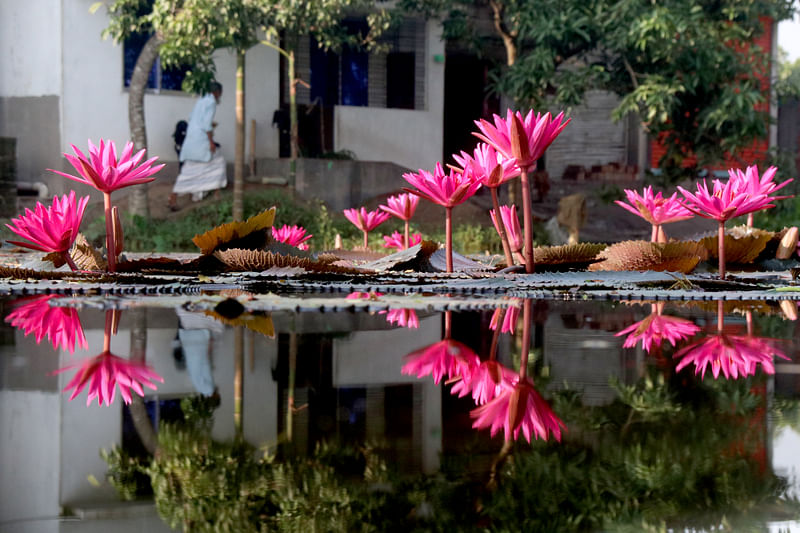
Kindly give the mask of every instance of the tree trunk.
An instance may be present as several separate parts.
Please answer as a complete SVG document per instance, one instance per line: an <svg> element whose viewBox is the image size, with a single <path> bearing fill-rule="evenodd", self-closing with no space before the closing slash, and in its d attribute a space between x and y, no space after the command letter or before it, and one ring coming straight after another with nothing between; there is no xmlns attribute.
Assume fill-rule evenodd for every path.
<svg viewBox="0 0 800 533"><path fill-rule="evenodd" d="M245 154L245 50L237 51L236 78L236 104L235 102L236 116L235 154L233 198L232 216L234 220L243 220L243 197Z"/></svg>
<svg viewBox="0 0 800 533"><path fill-rule="evenodd" d="M147 149L147 138L144 108L144 99L148 78L157 57L162 42L154 33L147 41L141 51L135 64L129 87L129 100L128 104L130 135L136 151ZM131 189L129 199L129 212L149 219L149 208L147 198L147 183Z"/></svg>
<svg viewBox="0 0 800 533"><path fill-rule="evenodd" d="M143 398L136 394L132 394L131 401L129 408L133 423L143 445L148 452L155 455L157 447L157 436L145 407ZM132 361L144 362L146 357L147 335L146 309L133 309L128 311L131 318L130 347L130 357Z"/></svg>

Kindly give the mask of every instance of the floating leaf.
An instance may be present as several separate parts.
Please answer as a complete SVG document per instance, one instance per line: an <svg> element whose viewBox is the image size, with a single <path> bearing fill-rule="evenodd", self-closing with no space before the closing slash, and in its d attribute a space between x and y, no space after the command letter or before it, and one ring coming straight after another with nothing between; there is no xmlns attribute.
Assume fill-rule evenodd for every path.
<svg viewBox="0 0 800 533"><path fill-rule="evenodd" d="M766 247L768 242L772 239L774 234L760 229L743 226L736 226L726 230L724 243L726 263L752 263ZM700 242L708 251L710 258L718 258L718 238L716 234L703 238Z"/></svg>
<svg viewBox="0 0 800 533"><path fill-rule="evenodd" d="M542 246L534 248L534 260L537 270L548 270L548 266L580 268L584 267L591 263L602 260L597 258L597 254L607 247L607 244L597 243L578 243L558 246Z"/></svg>
<svg viewBox="0 0 800 533"><path fill-rule="evenodd" d="M255 313L244 313L235 318L227 318L215 311L205 311L205 314L219 321L224 324L234 327L244 326L246 328L271 338L275 338L274 324L269 314Z"/></svg>
<svg viewBox="0 0 800 533"><path fill-rule="evenodd" d="M266 229L272 226L275 215L275 206L243 221L236 221L220 225L202 234L196 236L192 239L193 243L201 249L201 253L206 255L218 250L233 248L251 249L264 247L270 238Z"/></svg>
<svg viewBox="0 0 800 533"><path fill-rule="evenodd" d="M79 268L83 270L90 270L95 271L106 270L107 263L102 253L90 244L83 234L79 233L75 242L75 247L71 253L71 257Z"/></svg>
<svg viewBox="0 0 800 533"><path fill-rule="evenodd" d="M197 270L192 263L184 263L176 259L165 257L157 257L153 258L147 258L123 261L117 265L117 272L134 272L139 273L143 272L154 273L158 273L193 272Z"/></svg>
<svg viewBox="0 0 800 533"><path fill-rule="evenodd" d="M246 271L259 272L274 268L298 267L310 272L345 273L361 272L360 270L340 267L327 263L316 262L306 258L278 254L261 250L228 249L228 250L214 252L214 256L228 267L231 271Z"/></svg>
<svg viewBox="0 0 800 533"><path fill-rule="evenodd" d="M706 250L701 243L689 241L675 241L667 243L656 243L645 241L625 241L609 246L597 256L604 261L590 265L589 269L593 271L606 270L647 270L689 273L694 269L699 261L707 256Z"/></svg>
<svg viewBox="0 0 800 533"><path fill-rule="evenodd" d="M65 264L66 264L66 260L63 254L57 252L53 252L47 254L42 257L42 261L48 261L52 262L55 268L59 268Z"/></svg>

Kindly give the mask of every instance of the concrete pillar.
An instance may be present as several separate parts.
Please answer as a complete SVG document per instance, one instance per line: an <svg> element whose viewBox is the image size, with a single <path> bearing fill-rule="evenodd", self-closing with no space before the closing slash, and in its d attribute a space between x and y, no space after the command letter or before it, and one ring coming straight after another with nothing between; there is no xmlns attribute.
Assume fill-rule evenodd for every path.
<svg viewBox="0 0 800 533"><path fill-rule="evenodd" d="M6 137L0 137L0 217L10 217L16 215L16 185L17 179L16 156L16 138Z"/></svg>

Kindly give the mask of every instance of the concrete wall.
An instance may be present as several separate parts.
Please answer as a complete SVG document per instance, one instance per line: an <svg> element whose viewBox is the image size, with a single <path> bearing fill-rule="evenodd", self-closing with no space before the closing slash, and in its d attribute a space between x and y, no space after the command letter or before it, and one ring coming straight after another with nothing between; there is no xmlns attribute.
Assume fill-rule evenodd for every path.
<svg viewBox="0 0 800 533"><path fill-rule="evenodd" d="M38 181L47 166L58 164L60 139L59 98L61 86L61 2L57 0L32 0L27 2L0 1L0 136L16 137L17 141L17 173L19 181Z"/></svg>
<svg viewBox="0 0 800 533"><path fill-rule="evenodd" d="M122 46L101 38L101 32L109 23L103 7L94 14L87 12L94 0L71 0L63 3L63 90L62 111L63 121L61 150L68 151L70 142L83 149L89 137L95 142L102 137L122 144L129 139L128 110L128 93L123 84L123 67ZM257 156L274 158L278 152L277 131L270 127L273 111L278 105L278 54L264 46L256 46L247 52L246 105L246 121L249 130L250 119L256 119L257 143ZM171 136L176 122L189 116L196 100L194 96L179 92L168 91L160 94L148 93L145 98L145 108L149 150L148 154L169 161L177 159ZM235 57L229 50L219 50L214 55L218 80L224 85L224 93L216 115L218 126L215 137L222 146L222 152L226 159L232 160L234 155L235 123ZM73 186L59 177L61 189Z"/></svg>
<svg viewBox="0 0 800 533"><path fill-rule="evenodd" d="M352 150L360 160L385 161L416 170L420 168L432 169L437 161L441 160L443 153L444 68L444 63L435 63L434 55L444 55L445 46L441 38L441 30L437 22L429 21L426 26L425 79L425 110L386 109L363 107L336 106L334 114L334 150Z"/></svg>

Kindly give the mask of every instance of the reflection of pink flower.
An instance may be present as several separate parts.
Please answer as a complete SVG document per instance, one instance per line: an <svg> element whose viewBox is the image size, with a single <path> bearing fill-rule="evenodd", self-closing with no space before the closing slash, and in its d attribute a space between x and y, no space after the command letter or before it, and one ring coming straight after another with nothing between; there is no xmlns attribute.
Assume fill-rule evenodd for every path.
<svg viewBox="0 0 800 533"><path fill-rule="evenodd" d="M419 328L419 321L415 311L412 309L392 309L386 312L386 319L388 323L397 324L398 326L412 328Z"/></svg>
<svg viewBox="0 0 800 533"><path fill-rule="evenodd" d="M618 332L615 336L621 336L629 334L622 347L629 348L633 347L641 340L644 349L649 353L653 345L659 347L663 341L667 340L673 346L679 341L692 336L701 329L689 320L672 316L662 315L658 312L654 312L645 318Z"/></svg>
<svg viewBox="0 0 800 533"><path fill-rule="evenodd" d="M556 416L548 404L535 389L533 383L526 378L504 389L491 401L471 411L470 415L474 420L472 427L478 429L490 428L491 435L495 436L502 427L506 440L518 439L520 429L529 443L532 435L538 439L547 440L550 432L558 442L561 438L561 428L565 427L563 422Z"/></svg>
<svg viewBox="0 0 800 533"><path fill-rule="evenodd" d="M677 192L667 198L663 197L661 191L654 195L652 185L644 188L642 196L635 190L624 189L628 204L621 201L614 201L621 207L632 213L641 217L651 224L656 226L668 223L690 219L694 216L677 198Z"/></svg>
<svg viewBox="0 0 800 533"><path fill-rule="evenodd" d="M377 209L373 211L367 211L363 206L359 209L345 209L344 214L348 220L354 224L359 229L364 232L367 232L371 231L390 218L390 214Z"/></svg>
<svg viewBox="0 0 800 533"><path fill-rule="evenodd" d="M520 227L515 205L507 206L500 206L501 218L509 243L512 252L517 253L522 249L523 243L523 236ZM491 209L490 215L496 231L500 234L500 226L494 209Z"/></svg>
<svg viewBox="0 0 800 533"><path fill-rule="evenodd" d="M440 162L437 162L433 173L420 169L418 173L406 173L402 175L410 184L419 190L413 190L404 188L407 192L424 198L436 204L446 207L453 207L462 203L475 194L482 184L475 180L471 171L458 172L451 169L446 175Z"/></svg>
<svg viewBox="0 0 800 533"><path fill-rule="evenodd" d="M395 248L401 251L409 247L417 245L421 242L421 234L417 233L411 234L409 237L409 246L405 246L405 237L396 231L390 236L383 235L386 244L382 245L386 248Z"/></svg>
<svg viewBox="0 0 800 533"><path fill-rule="evenodd" d="M462 151L459 155L453 153L453 157L463 170L469 168L472 172L475 180L480 181L483 186L493 188L521 175L515 159L505 157L497 152L493 146L481 142L474 150L474 157Z"/></svg>
<svg viewBox="0 0 800 533"><path fill-rule="evenodd" d="M520 111L512 112L509 108L506 119L493 114L494 125L483 119L474 122L482 132L473 134L495 148L507 158L514 158L521 169L527 172L533 164L543 155L545 151L571 120L564 121L564 112L553 118L549 112L544 115L540 113L534 114L532 109L524 117ZM513 123L515 119L521 128L515 136ZM518 135L518 139L513 138Z"/></svg>
<svg viewBox="0 0 800 533"><path fill-rule="evenodd" d="M402 373L406 375L416 375L419 379L428 375L432 375L437 385L445 375L449 378L463 375L469 372L470 368L479 363L479 357L468 347L462 343L451 339L444 339L438 342L415 351L405 356L406 361L402 368Z"/></svg>
<svg viewBox="0 0 800 533"><path fill-rule="evenodd" d="M31 242L8 241L13 244L40 251L64 254L68 251L77 237L89 196L84 197L76 202L76 196L74 190L62 197L54 196L52 206L46 207L37 201L34 212L26 208L25 213L17 218L11 219L12 225L5 224L11 231Z"/></svg>
<svg viewBox="0 0 800 533"><path fill-rule="evenodd" d="M419 198L418 196L408 193L403 193L387 198L387 206L381 205L378 208L402 220L406 221L410 220L413 215L418 204Z"/></svg>
<svg viewBox="0 0 800 533"><path fill-rule="evenodd" d="M383 296L383 293L371 291L372 292L360 292L356 291L351 293L346 296L346 299L375 299L379 297Z"/></svg>
<svg viewBox="0 0 800 533"><path fill-rule="evenodd" d="M87 406L95 397L98 401L98 405L111 405L114 401L117 385L126 404L131 403L131 389L141 396L145 395L142 386L143 385L155 391L156 387L151 380L163 382L163 378L146 365L116 356L108 352L104 352L94 357L87 358L77 364L68 366L55 371L55 375L78 367L76 374L66 386L63 391L73 389L70 400L76 398L88 384Z"/></svg>
<svg viewBox="0 0 800 533"><path fill-rule="evenodd" d="M501 316L503 317L501 328L501 333L509 333L513 335L515 330L515 326L519 316L520 309L514 306L510 306L504 309L502 308L495 309L495 310L490 321L490 329L496 330Z"/></svg>
<svg viewBox="0 0 800 533"><path fill-rule="evenodd" d="M152 168L152 164L159 158L154 157L139 165L145 154L145 150L141 150L133 156L133 142L127 142L118 160L114 142L101 139L97 147L89 139L89 157L85 156L77 147L71 145L76 155L63 154L81 176L79 177L50 169L54 172L65 177L85 184L105 193L110 193L121 188L153 181L152 175L164 167L163 163Z"/></svg>
<svg viewBox="0 0 800 533"><path fill-rule="evenodd" d="M277 229L273 226L271 229L273 238L277 241L302 250L308 250L308 245L304 243L309 240L313 235L306 235L306 230L302 227L296 225L290 226L284 224L281 228Z"/></svg>
<svg viewBox="0 0 800 533"><path fill-rule="evenodd" d="M789 359L782 351L775 347L772 339L760 338L752 336L740 336L722 333L708 336L676 352L673 357L680 360L676 368L677 372L691 363L695 365L695 374L700 374L703 378L709 366L714 377L718 378L720 371L728 380L755 374L756 366L760 363L765 373L774 374L773 356L777 356L783 359Z"/></svg>
<svg viewBox="0 0 800 533"><path fill-rule="evenodd" d="M4 320L14 327L21 328L26 337L33 332L38 345L45 336L52 344L54 349L64 349L74 354L76 344L86 350L88 346L77 311L73 308L49 306L49 301L58 296L54 295L43 295L22 300Z"/></svg>
<svg viewBox="0 0 800 533"><path fill-rule="evenodd" d="M460 380L452 386L451 393L463 397L470 393L477 405L485 404L493 399L505 389L512 387L517 378L517 374L494 360L481 361L472 367L469 372L462 375Z"/></svg>

